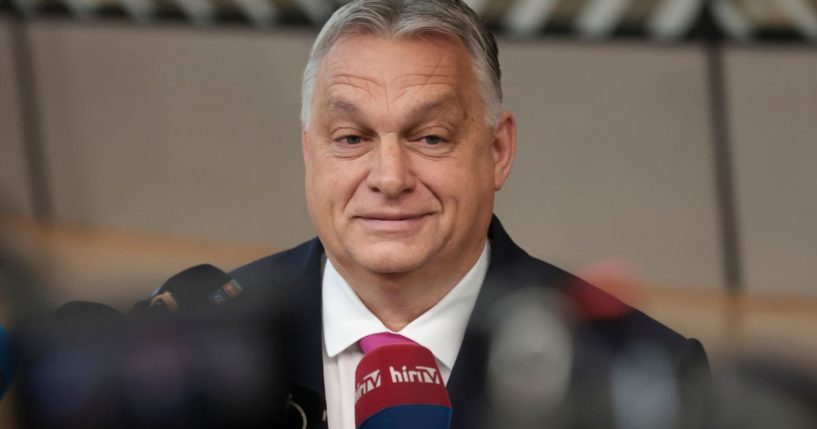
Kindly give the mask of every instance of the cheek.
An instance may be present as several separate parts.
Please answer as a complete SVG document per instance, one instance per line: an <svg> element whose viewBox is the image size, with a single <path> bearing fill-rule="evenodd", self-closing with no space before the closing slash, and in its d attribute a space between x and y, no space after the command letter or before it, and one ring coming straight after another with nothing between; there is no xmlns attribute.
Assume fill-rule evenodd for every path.
<svg viewBox="0 0 817 429"><path fill-rule="evenodd" d="M493 191L493 167L490 160L483 156L479 156L475 153L471 153L467 156L449 159L439 162L432 163L424 168L424 181L431 190L442 199L459 200L463 201L478 198L481 194Z"/></svg>
<svg viewBox="0 0 817 429"><path fill-rule="evenodd" d="M305 153L305 187L310 211L314 213L324 213L329 209L331 202L328 197L332 194L332 184L334 180L332 171L333 167L318 155L313 148ZM323 219L321 215L317 220Z"/></svg>
<svg viewBox="0 0 817 429"><path fill-rule="evenodd" d="M316 198L313 204L320 207L325 211L342 210L354 196L365 177L365 169L353 161L339 160L327 158L317 164L313 164L313 170L311 176L312 195Z"/></svg>

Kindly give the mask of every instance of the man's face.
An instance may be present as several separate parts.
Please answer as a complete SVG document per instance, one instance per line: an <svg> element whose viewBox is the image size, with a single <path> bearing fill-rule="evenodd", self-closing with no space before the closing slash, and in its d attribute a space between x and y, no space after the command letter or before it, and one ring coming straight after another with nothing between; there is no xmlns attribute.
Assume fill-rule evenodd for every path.
<svg viewBox="0 0 817 429"><path fill-rule="evenodd" d="M306 193L310 216L331 259L342 271L386 275L418 273L432 275L447 269L459 269L474 262L481 251L493 209L494 193L503 183L509 173L515 147L515 125L510 114L504 114L499 126L493 128L487 124L478 84L468 52L460 41L434 36L393 40L367 35L342 37L327 54L318 73L309 122L303 132L302 144L306 170Z"/></svg>

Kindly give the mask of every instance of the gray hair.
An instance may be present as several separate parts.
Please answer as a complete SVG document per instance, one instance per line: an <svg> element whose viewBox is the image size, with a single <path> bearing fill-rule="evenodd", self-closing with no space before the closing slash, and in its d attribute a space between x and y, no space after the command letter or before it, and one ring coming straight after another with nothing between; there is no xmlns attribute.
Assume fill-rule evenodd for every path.
<svg viewBox="0 0 817 429"><path fill-rule="evenodd" d="M324 58L331 48L341 37L351 34L372 34L395 39L426 34L437 34L461 40L469 51L477 78L481 87L481 97L485 108L486 120L489 126L495 126L498 122L502 108L501 72L498 57L498 48L494 37L475 12L460 0L354 0L337 10L323 27L314 43L303 75L301 117L302 126L306 127L309 120L312 97L315 89L317 74Z"/></svg>

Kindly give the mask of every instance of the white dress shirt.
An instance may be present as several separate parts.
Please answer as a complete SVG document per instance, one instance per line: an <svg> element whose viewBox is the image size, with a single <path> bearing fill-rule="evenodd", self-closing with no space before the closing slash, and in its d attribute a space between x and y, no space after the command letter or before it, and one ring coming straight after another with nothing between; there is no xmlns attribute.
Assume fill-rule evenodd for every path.
<svg viewBox="0 0 817 429"><path fill-rule="evenodd" d="M354 396L355 388L354 371L363 356L357 345L358 340L367 335L384 332L391 332L364 304L327 258L322 281L323 367L329 429L355 429ZM479 259L454 288L435 305L401 330L400 334L429 349L435 357L441 373L447 383L463 339L467 325L488 268L490 248L487 241Z"/></svg>

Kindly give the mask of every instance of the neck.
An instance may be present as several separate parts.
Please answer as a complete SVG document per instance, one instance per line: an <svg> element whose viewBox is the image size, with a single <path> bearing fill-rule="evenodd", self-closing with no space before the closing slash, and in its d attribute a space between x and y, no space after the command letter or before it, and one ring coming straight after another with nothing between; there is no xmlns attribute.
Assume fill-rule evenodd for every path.
<svg viewBox="0 0 817 429"><path fill-rule="evenodd" d="M398 332L435 305L451 291L477 262L484 248L484 243L477 251L449 263L439 264L435 267L421 271L402 273L375 273L362 270L348 269L331 258L333 265L354 291L368 309L391 331Z"/></svg>

